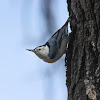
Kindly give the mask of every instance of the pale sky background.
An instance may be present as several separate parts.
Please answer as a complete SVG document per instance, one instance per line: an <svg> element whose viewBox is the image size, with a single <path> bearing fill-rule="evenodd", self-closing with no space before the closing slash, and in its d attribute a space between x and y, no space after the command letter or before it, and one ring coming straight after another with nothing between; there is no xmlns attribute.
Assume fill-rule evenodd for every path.
<svg viewBox="0 0 100 100"><path fill-rule="evenodd" d="M35 55L34 53L26 51L26 49L32 48L31 49L43 44L48 40L53 33L49 36L48 35L46 36L45 30L46 30L43 16L41 10L40 6L42 0L0 0L0 100L66 100L67 96L66 77L65 78L66 72L65 74L66 69L64 65L64 61L65 55L58 61L52 64L49 64L44 62ZM56 23L57 24L54 30L54 32L60 28L66 21L68 17L68 14L66 0L53 0L52 7L52 9Z"/></svg>

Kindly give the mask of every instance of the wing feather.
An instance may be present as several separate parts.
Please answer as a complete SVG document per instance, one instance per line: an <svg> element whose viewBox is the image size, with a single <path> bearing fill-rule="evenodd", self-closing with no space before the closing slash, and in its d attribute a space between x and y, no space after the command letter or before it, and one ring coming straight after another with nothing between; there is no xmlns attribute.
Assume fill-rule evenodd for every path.
<svg viewBox="0 0 100 100"><path fill-rule="evenodd" d="M48 56L52 59L56 56L61 46L62 40L67 37L68 34L65 34L68 32L65 32L66 28L68 29L68 24L69 20L67 20L67 22L61 27L63 28L61 28L56 32L55 32L45 45L48 45L49 49L50 47L49 51L49 55Z"/></svg>

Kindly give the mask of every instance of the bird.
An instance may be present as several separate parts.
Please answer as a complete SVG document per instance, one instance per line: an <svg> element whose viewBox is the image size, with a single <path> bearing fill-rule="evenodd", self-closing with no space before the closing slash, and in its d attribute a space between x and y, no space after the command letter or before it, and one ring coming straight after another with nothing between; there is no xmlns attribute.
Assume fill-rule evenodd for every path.
<svg viewBox="0 0 100 100"><path fill-rule="evenodd" d="M71 18L69 17L66 22L59 30L55 32L47 42L43 45L39 46L34 49L25 49L32 52L33 52L41 59L45 62L49 63L53 63L60 59L63 55L64 54L66 53L66 48L69 41L68 32L68 23L70 22Z"/></svg>

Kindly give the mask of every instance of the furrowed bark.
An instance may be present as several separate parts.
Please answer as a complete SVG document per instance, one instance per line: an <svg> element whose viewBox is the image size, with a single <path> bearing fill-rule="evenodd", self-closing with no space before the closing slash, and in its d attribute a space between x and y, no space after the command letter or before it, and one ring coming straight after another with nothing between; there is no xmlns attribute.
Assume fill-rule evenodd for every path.
<svg viewBox="0 0 100 100"><path fill-rule="evenodd" d="M66 55L66 62L65 62L67 66L66 73L66 84L68 88L68 100L100 100L100 0L67 0L68 6L69 15L73 16L72 17L71 22L71 28L72 32L70 34L70 39L68 49L68 51Z"/></svg>

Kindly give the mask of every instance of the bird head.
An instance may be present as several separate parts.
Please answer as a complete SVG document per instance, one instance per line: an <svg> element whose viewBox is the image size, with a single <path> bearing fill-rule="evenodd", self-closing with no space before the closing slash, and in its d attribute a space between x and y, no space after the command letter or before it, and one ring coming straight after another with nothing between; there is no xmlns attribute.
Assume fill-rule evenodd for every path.
<svg viewBox="0 0 100 100"><path fill-rule="evenodd" d="M48 56L49 52L49 49L47 45L45 47L44 45L42 46L37 47L34 49L25 49L27 50L35 53L39 58L43 59Z"/></svg>

